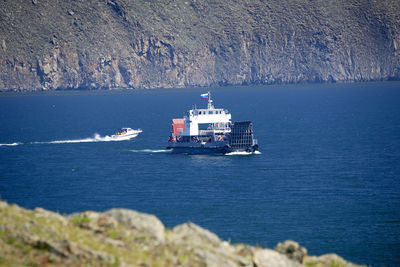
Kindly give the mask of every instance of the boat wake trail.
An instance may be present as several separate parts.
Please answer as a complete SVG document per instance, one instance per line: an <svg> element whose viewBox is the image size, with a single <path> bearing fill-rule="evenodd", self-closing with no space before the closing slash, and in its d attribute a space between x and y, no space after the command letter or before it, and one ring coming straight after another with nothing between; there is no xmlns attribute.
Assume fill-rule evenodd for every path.
<svg viewBox="0 0 400 267"><path fill-rule="evenodd" d="M224 155L229 156L246 156L250 155L261 154L261 152L257 151L253 152L249 152L242 151L238 152L235 152L227 153Z"/></svg>
<svg viewBox="0 0 400 267"><path fill-rule="evenodd" d="M109 136L105 136L103 137L96 133L93 137L86 138L82 139L62 140L59 140L47 142L42 142L40 143L51 144L60 144L77 143L82 143L99 142L116 141L118 140L114 140Z"/></svg>
<svg viewBox="0 0 400 267"><path fill-rule="evenodd" d="M13 143L9 143L1 144L0 142L0 146L17 146L22 144L23 143L15 142Z"/></svg>
<svg viewBox="0 0 400 267"><path fill-rule="evenodd" d="M96 133L92 136L94 137L89 137L81 139L69 139L65 140L43 141L31 142L23 143L19 142L9 143L0 143L0 147L3 146L16 146L26 144L36 145L39 144L61 144L82 143L101 142L120 141L124 141L129 140L136 137L138 135L132 135L132 134L124 136L122 135L116 136L118 137L112 136L102 136L97 133Z"/></svg>
<svg viewBox="0 0 400 267"><path fill-rule="evenodd" d="M159 149L141 149L139 150L130 150L131 152L138 153L169 153L173 150Z"/></svg>
<svg viewBox="0 0 400 267"><path fill-rule="evenodd" d="M0 148L2 146L15 146L27 144L35 145L46 144L60 144L77 143L81 143L98 142L117 141L121 141L121 139L117 140L112 139L110 136L101 137L100 135L96 134L91 138L78 139L66 140L44 141L46 142L33 142L23 143L17 142L6 144L0 144Z"/></svg>
<svg viewBox="0 0 400 267"><path fill-rule="evenodd" d="M100 136L100 135L96 133L93 137L90 137L82 139L61 140L50 141L46 142L34 142L31 144L62 144L81 143L102 142L117 141L123 141L131 139L129 138L121 138L115 139L110 136Z"/></svg>

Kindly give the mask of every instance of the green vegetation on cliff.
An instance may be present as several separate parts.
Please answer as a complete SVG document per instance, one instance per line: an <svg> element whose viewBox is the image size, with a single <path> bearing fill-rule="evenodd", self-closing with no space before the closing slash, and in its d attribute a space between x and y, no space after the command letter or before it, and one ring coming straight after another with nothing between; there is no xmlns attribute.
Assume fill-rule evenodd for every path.
<svg viewBox="0 0 400 267"><path fill-rule="evenodd" d="M287 241L278 244L275 250L263 249L242 244L232 244L221 240L214 234L192 223L186 223L165 231L164 225L155 216L124 209L114 209L101 213L87 211L66 217L40 208L29 210L0 201L0 266L246 266L250 267L277 266L287 267L308 266L357 266L346 261L334 254L329 254L318 257L307 256L307 250L294 241Z"/></svg>
<svg viewBox="0 0 400 267"><path fill-rule="evenodd" d="M251 0L209 1L187 0L97 0L75 1L45 0L2 0L0 4L0 90L21 90L87 88L99 89L202 86L232 84L257 84L380 80L400 78L400 2L396 0L338 0L291 0L279 1Z"/></svg>

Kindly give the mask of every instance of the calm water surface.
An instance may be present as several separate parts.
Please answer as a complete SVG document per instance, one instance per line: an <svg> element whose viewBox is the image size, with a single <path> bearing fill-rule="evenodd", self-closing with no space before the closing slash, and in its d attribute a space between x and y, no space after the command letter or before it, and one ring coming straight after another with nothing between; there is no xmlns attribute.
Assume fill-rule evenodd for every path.
<svg viewBox="0 0 400 267"><path fill-rule="evenodd" d="M182 117L194 103L199 107L206 106L206 101L199 99L203 89L176 89L111 93L107 92L58 92L26 95L0 94L0 196L7 201L28 208L40 207L65 213L88 210L102 211L115 207L129 208L157 215L168 228L189 220L216 233L223 239L274 248L278 241L293 239L306 247L312 256L334 252L355 263L375 265L400 265L400 82L346 85L313 85L213 88L212 93L215 106L229 109L234 120L252 120L262 154L247 156L200 156L174 155L164 151L173 117ZM131 141L108 142L106 137L122 127L141 128L144 132Z"/></svg>

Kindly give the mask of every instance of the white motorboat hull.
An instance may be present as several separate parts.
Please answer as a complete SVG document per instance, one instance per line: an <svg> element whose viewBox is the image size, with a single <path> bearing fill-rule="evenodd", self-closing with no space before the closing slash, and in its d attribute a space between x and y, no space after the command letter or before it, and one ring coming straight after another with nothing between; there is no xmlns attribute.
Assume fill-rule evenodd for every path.
<svg viewBox="0 0 400 267"><path fill-rule="evenodd" d="M139 129L137 130L133 130L129 131L126 133L122 135L113 135L110 137L114 140L129 140L138 136L138 134L142 132L143 131Z"/></svg>

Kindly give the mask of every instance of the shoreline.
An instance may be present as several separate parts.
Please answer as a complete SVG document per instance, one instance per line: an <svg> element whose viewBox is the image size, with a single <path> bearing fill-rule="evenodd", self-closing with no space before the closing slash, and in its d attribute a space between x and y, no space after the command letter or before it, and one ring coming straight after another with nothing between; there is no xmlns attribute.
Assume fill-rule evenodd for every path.
<svg viewBox="0 0 400 267"><path fill-rule="evenodd" d="M226 89L243 90L243 92L247 88L255 88L257 87L264 90L273 89L291 89L291 88L308 86L312 88L319 87L326 87L331 88L331 87L347 85L350 86L365 86L363 85L372 86L382 84L396 84L400 85L400 80L386 80L384 81L367 81L353 82L317 83L273 84L232 85L214 86L198 86L188 87L166 88L125 88L103 89L69 89L41 90L0 90L0 97L17 96L43 96L66 95L81 95L82 93L96 95L130 94L133 94L147 92L160 92L162 93L200 91L205 90L217 91Z"/></svg>

